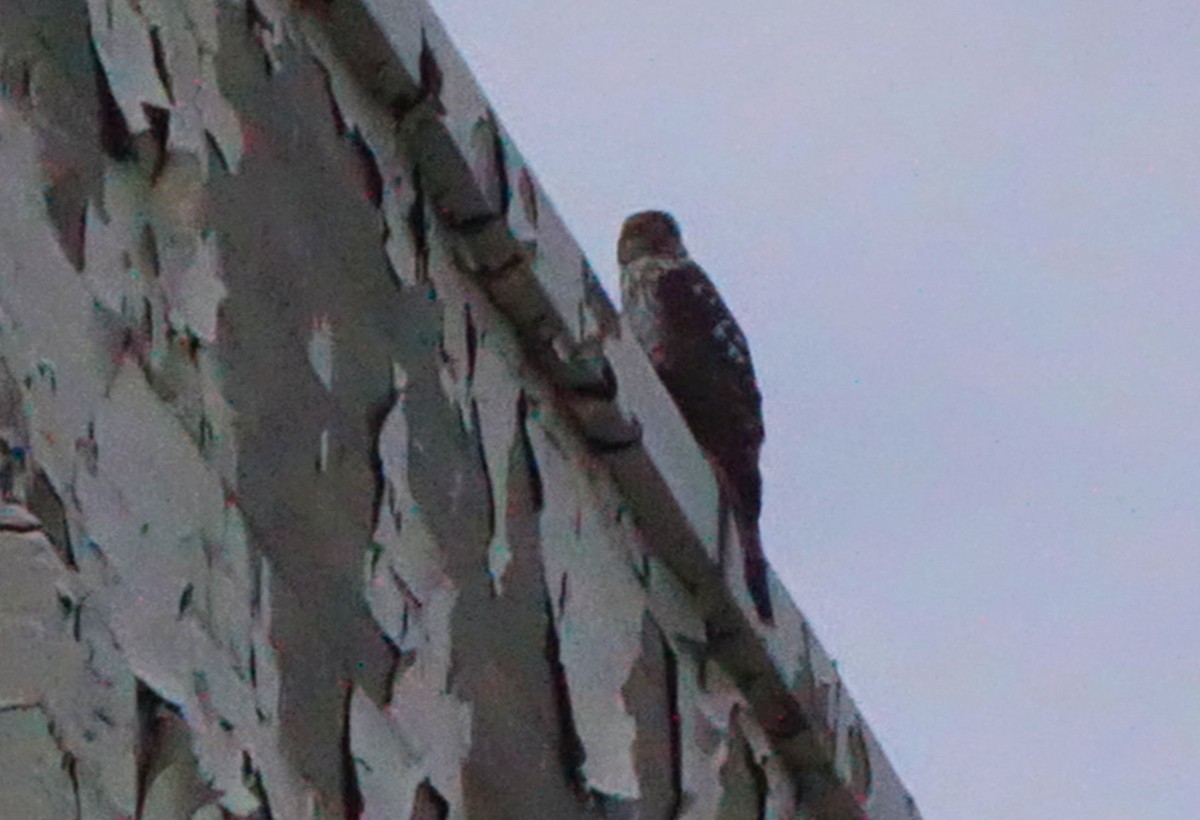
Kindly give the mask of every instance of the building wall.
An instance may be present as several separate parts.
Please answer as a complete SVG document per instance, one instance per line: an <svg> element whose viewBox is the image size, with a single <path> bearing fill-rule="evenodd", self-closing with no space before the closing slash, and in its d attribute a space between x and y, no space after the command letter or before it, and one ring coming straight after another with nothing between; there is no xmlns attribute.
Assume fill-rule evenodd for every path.
<svg viewBox="0 0 1200 820"><path fill-rule="evenodd" d="M426 5L410 0L43 0L0 6L0 757L0 815L27 818L668 818L917 817L916 811L807 626L775 581L777 624L756 622L706 463L564 227Z"/></svg>

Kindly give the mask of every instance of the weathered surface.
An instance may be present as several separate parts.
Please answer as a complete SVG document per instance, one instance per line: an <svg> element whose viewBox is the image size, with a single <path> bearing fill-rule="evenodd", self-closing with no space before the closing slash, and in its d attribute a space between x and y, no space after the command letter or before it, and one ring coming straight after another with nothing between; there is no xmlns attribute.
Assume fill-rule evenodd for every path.
<svg viewBox="0 0 1200 820"><path fill-rule="evenodd" d="M774 579L775 627L754 620L731 528L719 519L714 479L676 411L428 7L413 0L41 0L0 6L0 658L0 815L33 818L191 817L650 818L917 817L917 813L819 646Z"/></svg>

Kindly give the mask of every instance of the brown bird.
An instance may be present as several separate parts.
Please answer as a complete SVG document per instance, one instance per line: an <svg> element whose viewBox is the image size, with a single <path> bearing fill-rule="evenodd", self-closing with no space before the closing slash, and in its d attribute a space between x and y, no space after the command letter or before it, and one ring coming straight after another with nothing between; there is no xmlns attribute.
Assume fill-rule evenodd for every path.
<svg viewBox="0 0 1200 820"><path fill-rule="evenodd" d="M745 580L759 616L769 623L773 614L768 590L766 568L759 530L762 495L759 455L764 436L761 400L745 335L705 272L688 257L677 222L667 213L647 210L630 216L624 223L618 244L618 259L621 270L622 309L634 333L714 469L724 501L732 513L745 554Z"/></svg>

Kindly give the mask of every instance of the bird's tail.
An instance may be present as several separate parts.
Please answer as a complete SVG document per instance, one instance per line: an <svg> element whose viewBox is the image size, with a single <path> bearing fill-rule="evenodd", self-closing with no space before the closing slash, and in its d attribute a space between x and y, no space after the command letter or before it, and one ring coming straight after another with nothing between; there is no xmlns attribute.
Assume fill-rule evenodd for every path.
<svg viewBox="0 0 1200 820"><path fill-rule="evenodd" d="M767 624L773 624L773 609L769 590L767 561L762 547L760 530L756 519L735 515L739 536L744 558L744 575L747 588L760 619Z"/></svg>

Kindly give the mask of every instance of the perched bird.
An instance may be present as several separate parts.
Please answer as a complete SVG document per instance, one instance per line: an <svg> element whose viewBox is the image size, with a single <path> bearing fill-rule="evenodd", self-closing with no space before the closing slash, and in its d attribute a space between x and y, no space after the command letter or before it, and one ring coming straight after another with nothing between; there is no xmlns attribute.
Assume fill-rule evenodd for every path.
<svg viewBox="0 0 1200 820"><path fill-rule="evenodd" d="M724 502L732 514L744 552L746 582L760 618L768 622L773 618L759 529L762 495L759 455L764 436L761 400L745 335L705 272L688 257L677 222L666 212L647 211L632 215L624 222L618 244L623 314L716 473Z"/></svg>

